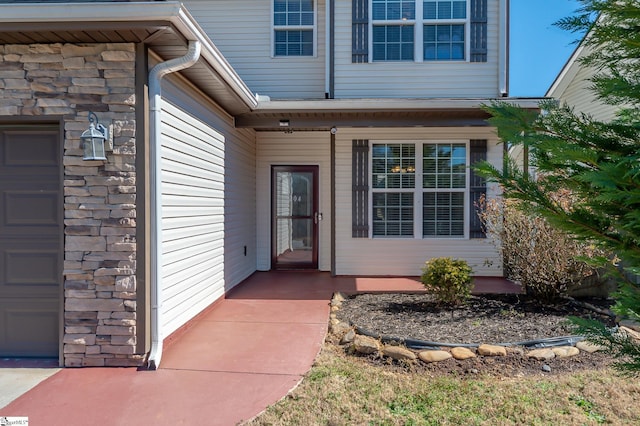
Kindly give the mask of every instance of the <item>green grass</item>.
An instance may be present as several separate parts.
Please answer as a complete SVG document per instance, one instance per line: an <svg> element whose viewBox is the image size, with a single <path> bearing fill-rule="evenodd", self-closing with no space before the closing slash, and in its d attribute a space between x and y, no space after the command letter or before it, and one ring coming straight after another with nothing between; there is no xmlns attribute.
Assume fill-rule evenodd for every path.
<svg viewBox="0 0 640 426"><path fill-rule="evenodd" d="M424 374L390 371L382 367L370 365L360 358L346 356L331 345L326 345L312 369L297 389L249 424L254 425L515 425L595 425L604 423L618 425L640 424L640 411L636 408L640 393L640 384L609 369L551 376L538 375L518 378L485 376L462 377L458 376L431 376Z"/></svg>

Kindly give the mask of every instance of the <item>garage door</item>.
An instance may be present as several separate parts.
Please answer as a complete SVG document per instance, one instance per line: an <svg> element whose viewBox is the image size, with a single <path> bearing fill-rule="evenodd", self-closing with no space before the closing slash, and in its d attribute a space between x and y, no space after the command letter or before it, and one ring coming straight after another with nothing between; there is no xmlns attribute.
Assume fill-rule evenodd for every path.
<svg viewBox="0 0 640 426"><path fill-rule="evenodd" d="M62 229L61 158L59 130L57 126L0 126L0 357L58 357L62 268Z"/></svg>

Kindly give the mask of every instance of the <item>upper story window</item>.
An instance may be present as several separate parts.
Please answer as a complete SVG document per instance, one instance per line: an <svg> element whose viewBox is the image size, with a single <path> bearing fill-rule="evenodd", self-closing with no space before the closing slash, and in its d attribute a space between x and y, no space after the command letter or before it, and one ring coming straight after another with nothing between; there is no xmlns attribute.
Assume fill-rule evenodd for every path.
<svg viewBox="0 0 640 426"><path fill-rule="evenodd" d="M465 60L465 31L467 16L467 6L465 1L424 0L423 14L424 22L423 32L424 60Z"/></svg>
<svg viewBox="0 0 640 426"><path fill-rule="evenodd" d="M314 56L315 11L315 0L273 0L273 25L274 47L274 56Z"/></svg>
<svg viewBox="0 0 640 426"><path fill-rule="evenodd" d="M469 29L468 14L468 0L371 0L371 56L373 61L437 61L466 60L467 42L467 34Z"/></svg>
<svg viewBox="0 0 640 426"><path fill-rule="evenodd" d="M372 28L373 50L373 61L409 60L413 60L414 56L414 44L415 0L372 0L372 16L374 24Z"/></svg>

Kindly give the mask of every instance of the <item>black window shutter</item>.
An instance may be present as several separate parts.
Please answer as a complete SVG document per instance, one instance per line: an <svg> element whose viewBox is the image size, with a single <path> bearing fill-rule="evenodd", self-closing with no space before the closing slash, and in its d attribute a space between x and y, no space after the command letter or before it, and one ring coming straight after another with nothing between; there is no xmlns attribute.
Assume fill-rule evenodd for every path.
<svg viewBox="0 0 640 426"><path fill-rule="evenodd" d="M352 63L364 63L368 62L368 0L352 0Z"/></svg>
<svg viewBox="0 0 640 426"><path fill-rule="evenodd" d="M470 49L471 47L470 58L470 62L487 62L487 0L471 0L470 33Z"/></svg>
<svg viewBox="0 0 640 426"><path fill-rule="evenodd" d="M368 238L369 234L368 218L369 218L368 208L369 202L369 185L368 181L369 173L368 166L369 140L352 140L352 238Z"/></svg>
<svg viewBox="0 0 640 426"><path fill-rule="evenodd" d="M470 172L470 219L469 234L470 238L485 238L486 236L482 224L478 215L478 209L477 204L481 197L486 194L486 180L480 176L471 167ZM487 140L470 140L470 164L473 166L476 162L487 160Z"/></svg>

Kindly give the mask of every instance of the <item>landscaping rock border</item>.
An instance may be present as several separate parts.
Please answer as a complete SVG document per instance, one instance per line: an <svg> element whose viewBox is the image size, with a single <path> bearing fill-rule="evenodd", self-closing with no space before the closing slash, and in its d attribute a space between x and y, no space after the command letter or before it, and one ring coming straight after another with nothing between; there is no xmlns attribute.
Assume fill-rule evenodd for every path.
<svg viewBox="0 0 640 426"><path fill-rule="evenodd" d="M543 344L544 347L527 347L514 344L495 345L495 344L459 345L444 343L435 343L431 346L418 349L407 347L404 340L386 336L376 336L352 324L348 324L336 318L336 314L346 297L340 293L335 293L331 301L330 333L337 338L341 345L347 345L356 353L364 355L374 354L397 361L406 362L414 362L418 360L427 363L442 362L452 358L461 361L478 357L502 357L512 354L535 359L541 361L547 361L554 358L569 358L579 356L581 352L592 353L604 350L605 348L584 340L583 336L570 336L557 339L553 338Z"/></svg>

